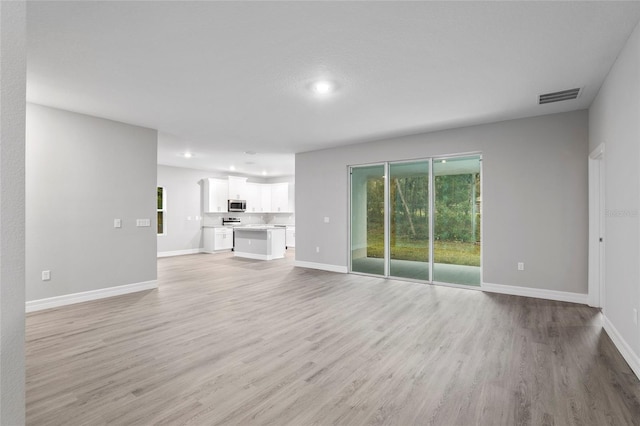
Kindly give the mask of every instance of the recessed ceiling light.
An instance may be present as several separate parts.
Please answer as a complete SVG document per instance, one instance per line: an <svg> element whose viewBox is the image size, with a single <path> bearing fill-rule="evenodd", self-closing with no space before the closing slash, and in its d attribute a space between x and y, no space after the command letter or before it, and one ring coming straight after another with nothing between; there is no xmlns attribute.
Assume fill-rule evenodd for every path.
<svg viewBox="0 0 640 426"><path fill-rule="evenodd" d="M326 80L321 80L314 82L311 86L312 91L317 94L320 95L326 95L334 91L335 87L334 83L331 82Z"/></svg>
<svg viewBox="0 0 640 426"><path fill-rule="evenodd" d="M183 154L184 158L192 158L193 154L190 152L186 152Z"/></svg>
<svg viewBox="0 0 640 426"><path fill-rule="evenodd" d="M267 175L267 172L266 171L262 171L262 175L265 176Z"/></svg>
<svg viewBox="0 0 640 426"><path fill-rule="evenodd" d="M232 171L235 171L235 167L236 166L232 165L228 168Z"/></svg>
<svg viewBox="0 0 640 426"><path fill-rule="evenodd" d="M442 160L441 163L446 163L446 160Z"/></svg>

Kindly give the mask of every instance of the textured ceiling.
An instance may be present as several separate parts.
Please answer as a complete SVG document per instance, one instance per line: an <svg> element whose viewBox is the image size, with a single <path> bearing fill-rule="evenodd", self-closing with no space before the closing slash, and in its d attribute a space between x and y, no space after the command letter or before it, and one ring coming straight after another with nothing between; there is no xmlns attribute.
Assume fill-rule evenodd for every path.
<svg viewBox="0 0 640 426"><path fill-rule="evenodd" d="M233 164L238 172L259 175L265 170L269 176L293 174L293 153L392 136L586 108L590 105L610 67L640 17L640 2L123 2L32 2L28 2L28 101L160 129L158 163L211 170L227 170ZM536 103L538 94L582 86L585 90L577 100L540 106ZM308 87L317 78L329 78L337 84L337 92L319 99ZM191 160L179 157L185 150L195 153Z"/></svg>

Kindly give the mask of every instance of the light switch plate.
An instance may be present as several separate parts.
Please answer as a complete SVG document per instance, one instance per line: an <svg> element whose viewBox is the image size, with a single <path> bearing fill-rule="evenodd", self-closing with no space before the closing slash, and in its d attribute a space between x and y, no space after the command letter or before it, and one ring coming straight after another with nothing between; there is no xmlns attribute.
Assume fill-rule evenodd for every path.
<svg viewBox="0 0 640 426"><path fill-rule="evenodd" d="M51 279L50 270L45 270L43 271L42 272L42 280L45 281L49 281Z"/></svg>
<svg viewBox="0 0 640 426"><path fill-rule="evenodd" d="M122 227L122 223L121 219L114 219L114 228L120 228Z"/></svg>
<svg viewBox="0 0 640 426"><path fill-rule="evenodd" d="M324 217L324 223L328 223L330 222L330 218L328 217Z"/></svg>

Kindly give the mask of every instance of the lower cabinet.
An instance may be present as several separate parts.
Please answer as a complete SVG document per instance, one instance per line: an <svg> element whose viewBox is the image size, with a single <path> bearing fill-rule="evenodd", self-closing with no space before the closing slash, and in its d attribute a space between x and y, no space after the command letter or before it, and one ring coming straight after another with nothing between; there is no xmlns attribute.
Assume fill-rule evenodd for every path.
<svg viewBox="0 0 640 426"><path fill-rule="evenodd" d="M295 248L295 227L291 227L287 226L286 229L286 247L289 248Z"/></svg>
<svg viewBox="0 0 640 426"><path fill-rule="evenodd" d="M233 228L203 228L203 240L204 252L212 253L217 251L233 249Z"/></svg>

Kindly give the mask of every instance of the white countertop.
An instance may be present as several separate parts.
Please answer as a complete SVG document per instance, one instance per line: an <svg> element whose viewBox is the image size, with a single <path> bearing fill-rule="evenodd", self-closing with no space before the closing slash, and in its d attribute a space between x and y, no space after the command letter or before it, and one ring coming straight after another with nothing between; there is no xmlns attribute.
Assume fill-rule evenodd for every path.
<svg viewBox="0 0 640 426"><path fill-rule="evenodd" d="M246 225L203 225L202 228L227 229L258 229L265 230L263 229L285 228L295 228L295 225L275 224L248 224Z"/></svg>
<svg viewBox="0 0 640 426"><path fill-rule="evenodd" d="M242 226L234 227L234 230L243 231L265 231L282 229L283 230L286 228L277 226L270 225L253 225L249 226Z"/></svg>

